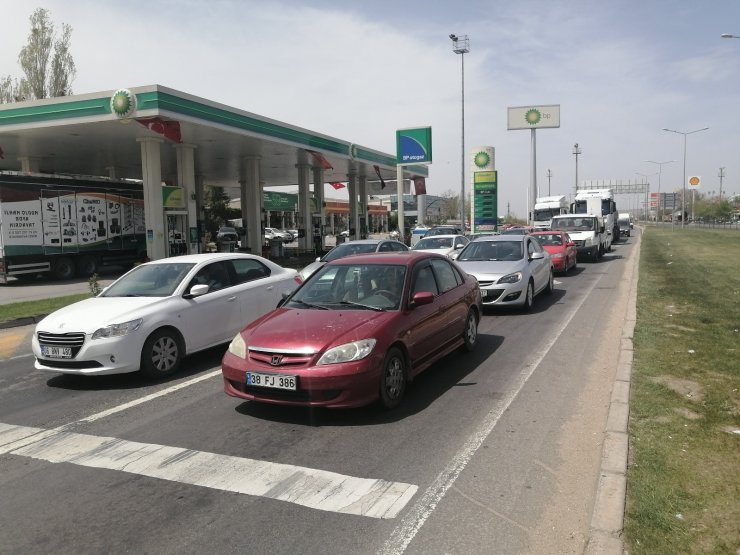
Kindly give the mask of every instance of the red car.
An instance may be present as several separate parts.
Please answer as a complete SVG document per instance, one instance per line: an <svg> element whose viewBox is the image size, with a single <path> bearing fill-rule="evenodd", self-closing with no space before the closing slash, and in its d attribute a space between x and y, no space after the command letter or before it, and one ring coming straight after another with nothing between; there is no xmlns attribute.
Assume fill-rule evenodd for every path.
<svg viewBox="0 0 740 555"><path fill-rule="evenodd" d="M222 360L224 388L228 395L243 399L276 404L341 408L366 405L376 401L386 408L393 408L401 402L408 384L414 377L444 356L459 348L474 350L477 340L477 328L482 312L478 282L447 257L433 253L408 251L357 255L335 260L320 268L276 309L251 323L234 338Z"/></svg>
<svg viewBox="0 0 740 555"><path fill-rule="evenodd" d="M553 265L554 272L567 273L569 269L577 267L577 251L575 243L566 232L560 231L539 231L531 233L539 241L542 246L550 255Z"/></svg>

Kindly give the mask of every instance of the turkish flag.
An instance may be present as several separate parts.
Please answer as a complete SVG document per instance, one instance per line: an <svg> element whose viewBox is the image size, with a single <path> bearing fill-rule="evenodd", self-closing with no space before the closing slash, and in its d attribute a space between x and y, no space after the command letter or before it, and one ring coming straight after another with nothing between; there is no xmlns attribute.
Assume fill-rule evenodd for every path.
<svg viewBox="0 0 740 555"><path fill-rule="evenodd" d="M416 195L426 194L425 179L424 177L414 177L413 180Z"/></svg>
<svg viewBox="0 0 740 555"><path fill-rule="evenodd" d="M329 169L333 169L333 167L329 161L324 157L324 155L316 151L306 149L307 152L310 153L323 169L327 170Z"/></svg>
<svg viewBox="0 0 740 555"><path fill-rule="evenodd" d="M337 182L331 182L330 185L336 190L338 190L342 188L345 188L345 186L343 183Z"/></svg>
<svg viewBox="0 0 740 555"><path fill-rule="evenodd" d="M151 117L149 118L136 118L138 122L152 131L161 135L174 142L178 143L182 142L181 137L180 123L176 121L163 120L161 117Z"/></svg>

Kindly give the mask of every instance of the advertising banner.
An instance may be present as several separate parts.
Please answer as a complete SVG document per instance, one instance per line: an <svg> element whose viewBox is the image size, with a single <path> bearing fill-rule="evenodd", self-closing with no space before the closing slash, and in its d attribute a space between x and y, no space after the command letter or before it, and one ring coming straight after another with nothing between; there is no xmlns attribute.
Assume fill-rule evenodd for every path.
<svg viewBox="0 0 740 555"><path fill-rule="evenodd" d="M535 106L508 107L508 130L515 130L539 128L556 128L560 127L560 105L533 105Z"/></svg>

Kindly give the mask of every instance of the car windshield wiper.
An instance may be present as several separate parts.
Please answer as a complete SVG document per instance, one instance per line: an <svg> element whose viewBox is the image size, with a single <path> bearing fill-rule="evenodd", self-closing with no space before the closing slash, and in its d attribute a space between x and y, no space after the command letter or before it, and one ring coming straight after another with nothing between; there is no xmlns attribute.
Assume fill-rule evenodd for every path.
<svg viewBox="0 0 740 555"><path fill-rule="evenodd" d="M386 309L381 307L364 304L351 301L341 301L337 304L348 306L354 306L372 310L377 311L386 311Z"/></svg>
<svg viewBox="0 0 740 555"><path fill-rule="evenodd" d="M305 301L298 299L291 299L292 300L289 302L293 302L301 304L310 308L326 310L330 310L328 307L321 305L314 304L305 302Z"/></svg>

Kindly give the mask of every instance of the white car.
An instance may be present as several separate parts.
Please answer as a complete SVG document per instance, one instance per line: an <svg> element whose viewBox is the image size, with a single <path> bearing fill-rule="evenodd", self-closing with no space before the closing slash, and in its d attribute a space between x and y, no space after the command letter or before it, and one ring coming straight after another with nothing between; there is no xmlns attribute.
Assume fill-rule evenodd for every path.
<svg viewBox="0 0 740 555"><path fill-rule="evenodd" d="M451 255L458 252L468 244L469 240L465 236L457 234L439 235L434 235L430 236L427 234L416 243L411 250L432 252L452 257Z"/></svg>
<svg viewBox="0 0 740 555"><path fill-rule="evenodd" d="M475 277L479 284L483 306L513 306L528 310L532 308L534 297L541 292L551 294L554 288L553 265L549 254L531 234L523 235L498 235L479 238L469 243L456 257L456 262L467 273Z"/></svg>
<svg viewBox="0 0 740 555"><path fill-rule="evenodd" d="M139 265L120 277L96 297L77 302L52 313L37 324L32 340L36 369L72 374L95 375L133 372L139 370L147 376L156 378L168 375L178 370L184 356L231 340L244 326L274 309L285 293L292 292L299 284L296 270L282 267L259 256L237 253L213 253L173 257Z"/></svg>

